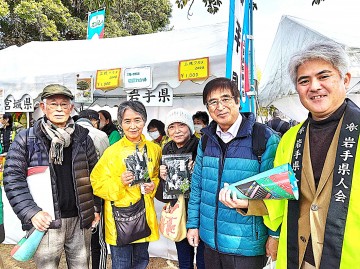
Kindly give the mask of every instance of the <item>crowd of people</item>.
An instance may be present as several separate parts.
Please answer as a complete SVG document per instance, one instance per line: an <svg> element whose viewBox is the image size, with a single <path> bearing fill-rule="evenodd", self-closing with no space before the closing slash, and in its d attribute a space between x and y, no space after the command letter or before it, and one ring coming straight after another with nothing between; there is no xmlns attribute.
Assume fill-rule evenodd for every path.
<svg viewBox="0 0 360 269"><path fill-rule="evenodd" d="M125 101L119 104L117 118L123 137L113 123L109 112L87 109L80 112L75 122L70 115L74 107L72 92L64 86L52 83L42 90L40 107L44 114L31 128L20 131L14 138L8 130L1 137L1 149L7 152L3 181L6 195L24 230L35 228L46 233L35 254L34 260L38 268L58 268L61 254L65 253L68 268L89 268L92 259L92 268L106 268L107 244L111 252L112 268L146 268L149 262L148 244L159 239L159 228L153 199L174 205L180 195L164 196L169 169L162 160L162 155L191 154L191 160L187 165L192 175L185 199L187 237L175 243L180 269L195 268L222 269L263 269L269 257L276 262L276 268L302 269L325 268L357 268L360 258L356 253L360 246L356 235L360 233L359 187L360 169L357 153L360 126L360 108L345 96L350 84L349 61L344 49L335 43L323 42L306 47L292 56L289 65L289 72L302 104L309 112L307 119L293 127L279 118L279 111L275 110L271 121L266 124L257 124L255 114L241 112L240 95L236 83L227 78L214 78L205 85L203 92L203 103L208 111L197 111L194 115L182 108L175 108L167 113L165 123L153 118L146 128L151 141L143 133L148 118L146 108L140 101ZM291 165L296 177L300 196L299 200L258 200L240 199L229 189L229 185L286 163ZM27 181L27 169L34 166L49 166L54 216L45 211L33 199ZM254 150L254 128L259 125L262 130L261 140L265 146L260 155ZM2 201L0 195L0 241L4 240ZM128 217L118 214L139 205L137 213ZM12 124L4 115L2 125ZM125 233L131 233L131 241L125 241ZM137 161L134 169L129 162L131 158ZM135 176L139 168L145 170L140 176Z"/></svg>

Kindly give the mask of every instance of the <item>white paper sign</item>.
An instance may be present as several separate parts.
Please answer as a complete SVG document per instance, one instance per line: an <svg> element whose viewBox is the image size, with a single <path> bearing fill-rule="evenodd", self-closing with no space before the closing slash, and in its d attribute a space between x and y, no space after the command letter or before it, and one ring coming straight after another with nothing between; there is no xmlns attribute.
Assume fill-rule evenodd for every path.
<svg viewBox="0 0 360 269"><path fill-rule="evenodd" d="M172 106L173 104L173 89L168 85L161 85L154 90L152 91L145 89L135 89L131 91L127 94L127 100L130 101L138 101L142 102L145 106Z"/></svg>
<svg viewBox="0 0 360 269"><path fill-rule="evenodd" d="M127 68L124 71L124 79L123 81L124 85L124 89L151 89L152 87L152 80L151 67L149 66L145 66L147 67Z"/></svg>
<svg viewBox="0 0 360 269"><path fill-rule="evenodd" d="M12 94L8 95L4 101L4 108L6 112L34 112L33 98L28 94L23 95L21 98L22 99L15 99Z"/></svg>

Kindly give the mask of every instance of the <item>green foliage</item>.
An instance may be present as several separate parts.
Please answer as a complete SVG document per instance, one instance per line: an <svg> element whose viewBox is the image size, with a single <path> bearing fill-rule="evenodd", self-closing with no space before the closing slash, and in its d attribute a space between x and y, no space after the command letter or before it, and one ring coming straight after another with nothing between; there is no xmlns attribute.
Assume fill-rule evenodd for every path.
<svg viewBox="0 0 360 269"><path fill-rule="evenodd" d="M0 19L0 30L2 34L0 37L0 47L6 47L12 45L20 45L35 40L65 40L70 32L76 31L75 37L84 36L84 31L86 34L86 27L80 27L81 22L79 20L73 19L68 9L58 0L43 0L41 1L27 0L21 1L8 1L9 7L9 15Z"/></svg>
<svg viewBox="0 0 360 269"><path fill-rule="evenodd" d="M167 30L170 23L170 18L172 10L169 0L81 0L0 0L0 49L6 47L13 45L22 45L31 41L38 41L86 39L88 12L96 10L106 7L105 28L105 37L115 37L142 34L151 33Z"/></svg>
<svg viewBox="0 0 360 269"><path fill-rule="evenodd" d="M0 0L0 17L4 17L4 16L8 15L9 11L9 6L6 2L5 0Z"/></svg>
<svg viewBox="0 0 360 269"><path fill-rule="evenodd" d="M202 0L203 4L204 3L207 10L210 14L216 14L219 10L220 6L222 5L222 1L220 0ZM182 9L190 2L188 13L190 16L190 11L191 7L195 0L176 0L175 2L177 5L177 7Z"/></svg>
<svg viewBox="0 0 360 269"><path fill-rule="evenodd" d="M139 0L135 1L131 0L118 0L115 5L111 6L109 11L107 9L107 14L109 13L117 23L119 28L123 30L127 35L132 35L152 33L166 30L170 22L169 18L170 18L172 10L169 0ZM105 34L107 37L107 30L105 27Z"/></svg>

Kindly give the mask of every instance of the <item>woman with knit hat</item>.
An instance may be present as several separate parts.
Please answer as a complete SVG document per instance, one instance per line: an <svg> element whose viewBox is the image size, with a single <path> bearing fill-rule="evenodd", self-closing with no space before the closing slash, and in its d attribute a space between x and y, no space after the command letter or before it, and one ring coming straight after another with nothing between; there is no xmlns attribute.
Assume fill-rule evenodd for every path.
<svg viewBox="0 0 360 269"><path fill-rule="evenodd" d="M173 154L192 153L192 159L195 160L199 140L194 134L194 126L191 113L182 108L177 108L170 111L167 115L165 126L165 130L167 134L172 140L165 145L162 151L163 155ZM193 263L195 251L195 247L190 246L186 238L179 242L175 242L177 250L179 265L179 269L193 269L194 267ZM163 194L167 173L167 169L165 165L160 165L160 176L161 180L156 193L156 198L160 201L165 202L169 202L173 200L163 198ZM196 255L196 263L197 269L201 269L205 268L203 255L204 245L201 241L197 248ZM186 210L187 208L188 199L185 199L186 203Z"/></svg>

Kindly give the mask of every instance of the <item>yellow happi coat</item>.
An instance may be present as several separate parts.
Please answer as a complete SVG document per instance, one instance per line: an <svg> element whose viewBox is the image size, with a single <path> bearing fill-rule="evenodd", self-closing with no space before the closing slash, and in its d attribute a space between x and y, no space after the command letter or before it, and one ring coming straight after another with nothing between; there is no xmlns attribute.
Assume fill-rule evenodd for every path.
<svg viewBox="0 0 360 269"><path fill-rule="evenodd" d="M341 257L340 269L358 268L360 265L360 255L357 253L360 248L360 222L360 147L358 147L356 156L353 176L351 193L348 211ZM285 200L265 200L269 215L264 216L264 223L273 230L276 230L282 222L277 258L276 269L287 269L287 260L288 256L287 243L287 239L288 233L297 232L297 231L287 229L288 202ZM291 163L293 154L293 151L297 133L302 124L299 124L288 131L282 138L278 147L274 163L274 167L287 163ZM310 228L315 231L318 230L324 232L325 228L323 221L318 222L309 220L309 215L315 212L309 210L307 224L303 223L302 219L299 220L299 235L306 233ZM327 192L331 192L331 185L330 189L315 196L314 200L318 203L325 203L327 207L330 200L330 194L322 198ZM299 238L299 250L302 255L298 258L301 265L306 246ZM316 214L320 214L318 219L322 220L326 219L327 211L323 214L319 209ZM315 260L318 260L316 255L321 255L321 250L317 253L317 247L314 247ZM323 240L323 233L319 235ZM306 158L304 158L303 164L306 163ZM333 184L331 179L330 183ZM308 163L306 165L312 165Z"/></svg>

